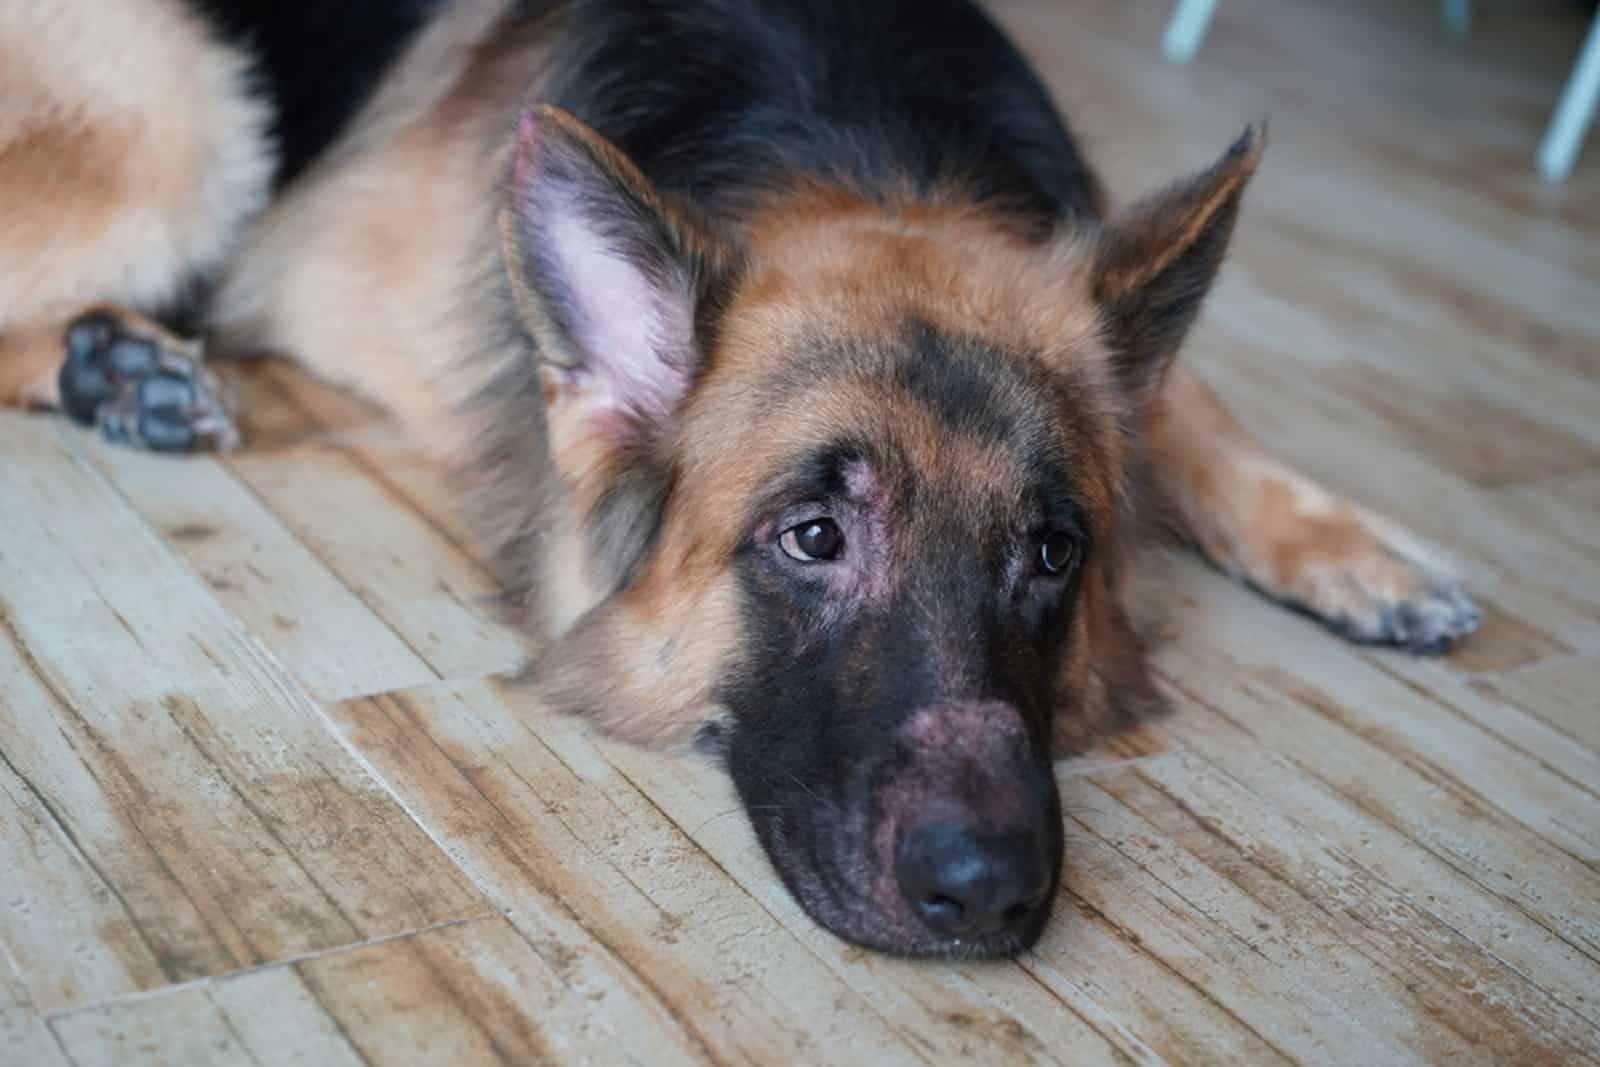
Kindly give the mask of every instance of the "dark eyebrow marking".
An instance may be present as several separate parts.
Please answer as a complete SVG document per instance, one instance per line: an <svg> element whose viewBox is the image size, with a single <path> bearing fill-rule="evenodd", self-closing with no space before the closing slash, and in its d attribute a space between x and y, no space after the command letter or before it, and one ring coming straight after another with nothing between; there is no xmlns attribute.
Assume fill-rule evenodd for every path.
<svg viewBox="0 0 1600 1067"><path fill-rule="evenodd" d="M986 443L1013 444L1017 428L1032 421L1027 387L1009 361L980 341L948 337L915 317L903 323L890 377L893 384L953 431L970 435Z"/></svg>
<svg viewBox="0 0 1600 1067"><path fill-rule="evenodd" d="M917 316L907 316L890 338L811 338L768 383L766 402L776 409L815 389L838 387L841 379L878 379L897 390L948 429L990 443L1019 449L1049 436L1040 408L1057 392L1041 371L1014 359L986 338L944 332Z"/></svg>

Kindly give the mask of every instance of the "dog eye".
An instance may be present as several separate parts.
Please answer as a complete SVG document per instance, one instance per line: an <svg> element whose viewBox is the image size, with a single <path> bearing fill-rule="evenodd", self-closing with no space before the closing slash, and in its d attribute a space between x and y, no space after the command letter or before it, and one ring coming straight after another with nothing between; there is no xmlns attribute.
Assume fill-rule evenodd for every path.
<svg viewBox="0 0 1600 1067"><path fill-rule="evenodd" d="M789 557L802 562L814 562L835 560L844 550L844 538L842 532L832 519L821 518L802 523L785 531L780 538L780 546Z"/></svg>
<svg viewBox="0 0 1600 1067"><path fill-rule="evenodd" d="M1056 531L1046 536L1040 543L1038 562L1041 572L1050 575L1059 575L1070 569L1075 563L1078 551L1076 542L1070 534L1060 531Z"/></svg>

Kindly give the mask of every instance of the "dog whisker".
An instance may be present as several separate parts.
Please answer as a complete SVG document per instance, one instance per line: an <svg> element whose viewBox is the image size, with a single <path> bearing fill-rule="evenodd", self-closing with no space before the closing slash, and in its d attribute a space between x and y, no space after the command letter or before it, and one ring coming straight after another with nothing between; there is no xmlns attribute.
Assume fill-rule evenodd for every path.
<svg viewBox="0 0 1600 1067"><path fill-rule="evenodd" d="M725 810L709 816L689 831L688 836L692 839L697 839L701 831L711 824L727 817L737 815L769 812L780 815L786 810L786 806L779 804L759 804L746 807L737 807Z"/></svg>

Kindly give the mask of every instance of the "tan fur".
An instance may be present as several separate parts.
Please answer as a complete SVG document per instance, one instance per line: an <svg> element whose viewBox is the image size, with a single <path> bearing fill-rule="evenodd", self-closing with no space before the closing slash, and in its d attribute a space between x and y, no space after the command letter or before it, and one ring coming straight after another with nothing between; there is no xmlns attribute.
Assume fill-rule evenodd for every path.
<svg viewBox="0 0 1600 1067"><path fill-rule="evenodd" d="M869 345L887 340L908 315L1002 339L1018 358L1043 359L1058 373L1080 376L1085 399L1109 394L1107 359L1087 293L1086 244L1050 245L1027 241L964 206L911 205L892 216L842 194L816 192L773 205L749 227L746 279L731 299L707 371L681 413L674 448L679 486L650 563L621 605L560 642L561 633L599 601L599 588L576 579L588 566L575 529L556 529L548 546L546 592L561 591L547 620L558 643L541 662L542 690L562 704L584 694L603 727L630 740L681 743L691 738L694 726L717 713L709 689L718 668L737 655L741 629L727 570L750 500L780 474L796 454L851 430L897 445L932 489L982 508L1018 491L1016 460L994 445L962 437L876 380L818 382L774 405L769 383L787 367L787 354L817 335L847 338ZM1128 690L1153 706L1141 652L1114 596L1098 573L1072 644L1067 691L1081 697L1061 732L1061 746L1076 750L1125 720ZM1114 405L1083 407L1056 427L1062 452L1075 460L1098 541L1113 546L1124 446ZM574 507L581 512L603 486L615 443L583 430L585 411L571 409L561 388L547 387L553 453L575 491Z"/></svg>
<svg viewBox="0 0 1600 1067"><path fill-rule="evenodd" d="M1016 353L1036 353L1054 369L1080 380L1084 399L1110 395L1108 353L1100 341L1095 308L1088 296L1088 272L1079 241L1040 245L1009 231L1001 221L967 205L909 204L890 213L842 193L817 191L758 217L748 236L750 279L731 302L715 375L690 404L720 412L751 404L743 381L811 336L860 338L865 344L890 335L909 314L954 332L980 333ZM859 383L855 393L811 396L776 421L764 417L760 442L734 442L726 435L746 423L736 416L705 421L724 430L690 451L712 455L737 455L774 457L792 454L798 437L819 434L823 423L844 427L876 423L893 398L875 395L873 383ZM1062 446L1088 473L1085 483L1097 513L1111 508L1116 490L1110 479L1095 474L1119 468L1124 457L1114 406L1086 408L1062 428ZM910 450L929 464L949 462L957 456L942 430L914 412L897 413L885 422L911 437ZM966 483L989 476L1004 485L1008 471L988 469L985 457L963 456L953 479ZM756 483L771 472L754 470L746 477ZM718 388L723 378L738 383L738 388Z"/></svg>
<svg viewBox="0 0 1600 1067"><path fill-rule="evenodd" d="M1073 238L1045 246L1017 231L1007 219L959 199L955 194L927 202L906 201L887 210L838 189L802 189L756 217L747 238L759 277L746 298L779 314L805 315L819 325L828 326L810 301L826 288L832 312L846 314L852 326L890 325L910 301L917 312L936 324L1060 352L1062 358L1081 364L1104 363L1104 350L1091 351L1097 339L1096 309L1089 297L1087 249Z"/></svg>
<svg viewBox="0 0 1600 1067"><path fill-rule="evenodd" d="M1101 301L1123 298L1158 275L1236 205L1262 146L1248 137L1202 181L1146 203L1111 234L1041 235L951 194L878 205L839 189L795 185L755 209L737 236L745 257L704 376L681 410L671 448L679 487L644 573L597 612L609 590L590 557L584 519L627 456L603 433L554 367L542 374L549 428L529 437L529 468L550 448L561 484L516 480L512 492L540 491L543 575L534 627L555 643L539 681L566 706L585 705L603 728L635 741L679 745L715 714L712 684L739 646L739 598L727 568L747 504L799 449L853 428L892 437L927 478L981 502L1014 490L1012 460L975 440L963 440L878 383L835 381L763 406L787 353L808 337L880 339L912 315L948 331L983 334L1010 358L1040 360L1075 385L1055 432L1088 506L1094 545L1060 686L1076 706L1058 719L1057 748L1073 752L1158 701L1122 605L1130 571L1125 470L1132 446L1102 321ZM383 403L432 455L464 460L484 425L466 402L527 348L484 352L488 324L505 321L499 215L516 111L548 58L547 27L502 25L511 0L462 0L417 40L344 138L270 207L231 259L210 316L225 351L290 353L322 378ZM50 403L63 325L89 303L157 304L170 297L185 274L224 258L265 194L268 167L260 136L265 114L240 91L241 57L211 41L177 0L11 0L0 7L0 402ZM1178 367L1159 385L1143 428L1154 475L1190 535L1218 565L1333 619L1365 619L1422 585L1432 567L1400 530L1332 496L1262 452L1193 376ZM554 127L584 141L709 259L723 254L681 206L660 201L631 164L573 120L554 115ZM502 509L481 527L492 543L528 532L494 527L525 522ZM537 338L544 311L522 291L522 318Z"/></svg>
<svg viewBox="0 0 1600 1067"><path fill-rule="evenodd" d="M427 57L442 51L453 57L443 65L460 73L453 82L421 77L411 92L387 91L375 99L376 124L393 132L380 138L359 121L350 141L331 150L338 165L321 165L290 189L257 224L226 276L211 309L212 324L225 351L291 353L320 377L384 404L431 456L459 460L473 432L457 414L463 400L481 383L461 367L463 355L474 352L483 322L497 313L469 283L501 267L492 234L510 122L531 68L538 68L540 45L526 38L483 43L452 23L450 35L425 37L416 45ZM494 13L497 5L469 5L470 28Z"/></svg>
<svg viewBox="0 0 1600 1067"><path fill-rule="evenodd" d="M1357 627L1380 606L1406 600L1445 566L1391 523L1336 496L1273 457L1253 441L1209 389L1182 365L1173 369L1148 423L1148 444L1153 471L1187 533L1214 563L1272 595L1333 619L1347 619Z"/></svg>
<svg viewBox="0 0 1600 1067"><path fill-rule="evenodd" d="M0 235L0 333L66 316L93 303L112 303L153 310L171 300L186 279L215 269L230 252L245 222L265 204L273 162L265 138L268 110L245 93L246 57L216 42L178 0L9 0L0 6Z"/></svg>
<svg viewBox="0 0 1600 1067"><path fill-rule="evenodd" d="M62 360L62 337L67 324L52 315L41 320L16 327L0 335L0 405L30 408L53 408L59 405L58 373Z"/></svg>
<svg viewBox="0 0 1600 1067"><path fill-rule="evenodd" d="M740 629L740 599L731 576L720 574L700 583L667 580L665 568L655 568L655 574L626 592L620 604L573 634L574 639L558 645L559 654L545 655L539 662L538 689L558 707L583 708L597 727L622 740L658 747L684 747L692 742L699 727L720 713L712 691L722 668L736 655Z"/></svg>
<svg viewBox="0 0 1600 1067"><path fill-rule="evenodd" d="M951 441L930 421L864 382L851 389L822 390L757 419L752 388L795 343L818 332L870 340L912 314L952 329L983 331L1017 352L1036 352L1084 380L1084 397L1109 396L1108 353L1099 340L1090 244L1075 238L1043 244L962 201L909 203L890 213L833 189L798 189L756 214L744 237L748 272L728 311L712 373L691 396L678 446L684 485L652 565L619 606L585 630L580 622L605 594L574 516L592 507L617 459L605 439L586 432L586 412L567 403L558 379L545 379L553 453L569 487L549 521L540 629L553 640L579 625L578 637L545 661L547 691L583 692L605 728L631 739L677 744L716 709L709 705L714 669L734 652L738 621L722 570L745 502L805 442L822 439L841 426L881 426L921 460L930 478L1004 492L1012 473L994 457ZM464 376L454 360L471 350L486 309L461 293L460 281L481 270L482 241L504 160L491 146L505 136L514 96L497 97L537 55L536 47L485 48L431 110L298 188L263 221L222 291L217 318L234 337L299 354L317 373L384 402L438 454L458 458L474 431L454 410L482 381ZM1120 721L1118 690L1147 695L1140 648L1109 585L1097 577L1069 661L1084 708L1062 728L1061 747L1075 749ZM1076 457L1103 541L1113 542L1124 444L1110 403L1062 421L1063 449ZM692 529L674 516L727 517L719 542L701 521ZM631 184L644 182L621 157L615 169Z"/></svg>
<svg viewBox="0 0 1600 1067"><path fill-rule="evenodd" d="M846 195L818 192L760 220L752 232L754 278L731 309L723 351L747 362L790 351L810 332L853 337L868 343L912 313L955 332L980 330L1012 352L1040 352L1056 371L1078 377L1080 406L1057 425L1060 447L1072 460L1102 554L1092 562L1058 687L1074 705L1057 717L1056 750L1074 753L1161 704L1145 672L1143 649L1107 576L1126 562L1119 521L1126 442L1118 430L1106 349L1100 340L1097 313L1090 296L1090 247L1076 237L1042 246L967 205L915 205L889 216ZM739 410L751 402L745 385L721 391L716 374L691 401L690 422L697 406L719 413L705 441L686 445L685 452L723 465L701 483L717 486L721 500L702 499L691 506L695 514L730 512L807 439L823 439L833 427L864 427L897 437L933 485L999 493L1016 486L1017 474L1008 461L957 440L921 412L898 403L873 382L821 388L775 414ZM734 428L760 425L760 435L742 435Z"/></svg>

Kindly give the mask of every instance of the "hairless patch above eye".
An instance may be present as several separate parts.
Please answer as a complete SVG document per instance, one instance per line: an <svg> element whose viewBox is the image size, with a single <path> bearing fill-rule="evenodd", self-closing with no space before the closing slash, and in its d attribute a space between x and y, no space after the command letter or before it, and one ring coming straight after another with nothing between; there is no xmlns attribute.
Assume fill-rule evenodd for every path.
<svg viewBox="0 0 1600 1067"><path fill-rule="evenodd" d="M846 489L850 496L863 504L874 507L881 507L887 505L887 494L876 472L867 460L858 458L848 461L845 465L842 472Z"/></svg>
<svg viewBox="0 0 1600 1067"><path fill-rule="evenodd" d="M858 554L860 571L857 576L856 587L858 595L869 600L881 600L888 597L899 584L900 561L904 553L896 543L896 532L905 525L897 520L891 495L881 476L870 461L859 457L845 464L842 473L846 489L857 509L858 538L864 538L863 551Z"/></svg>

